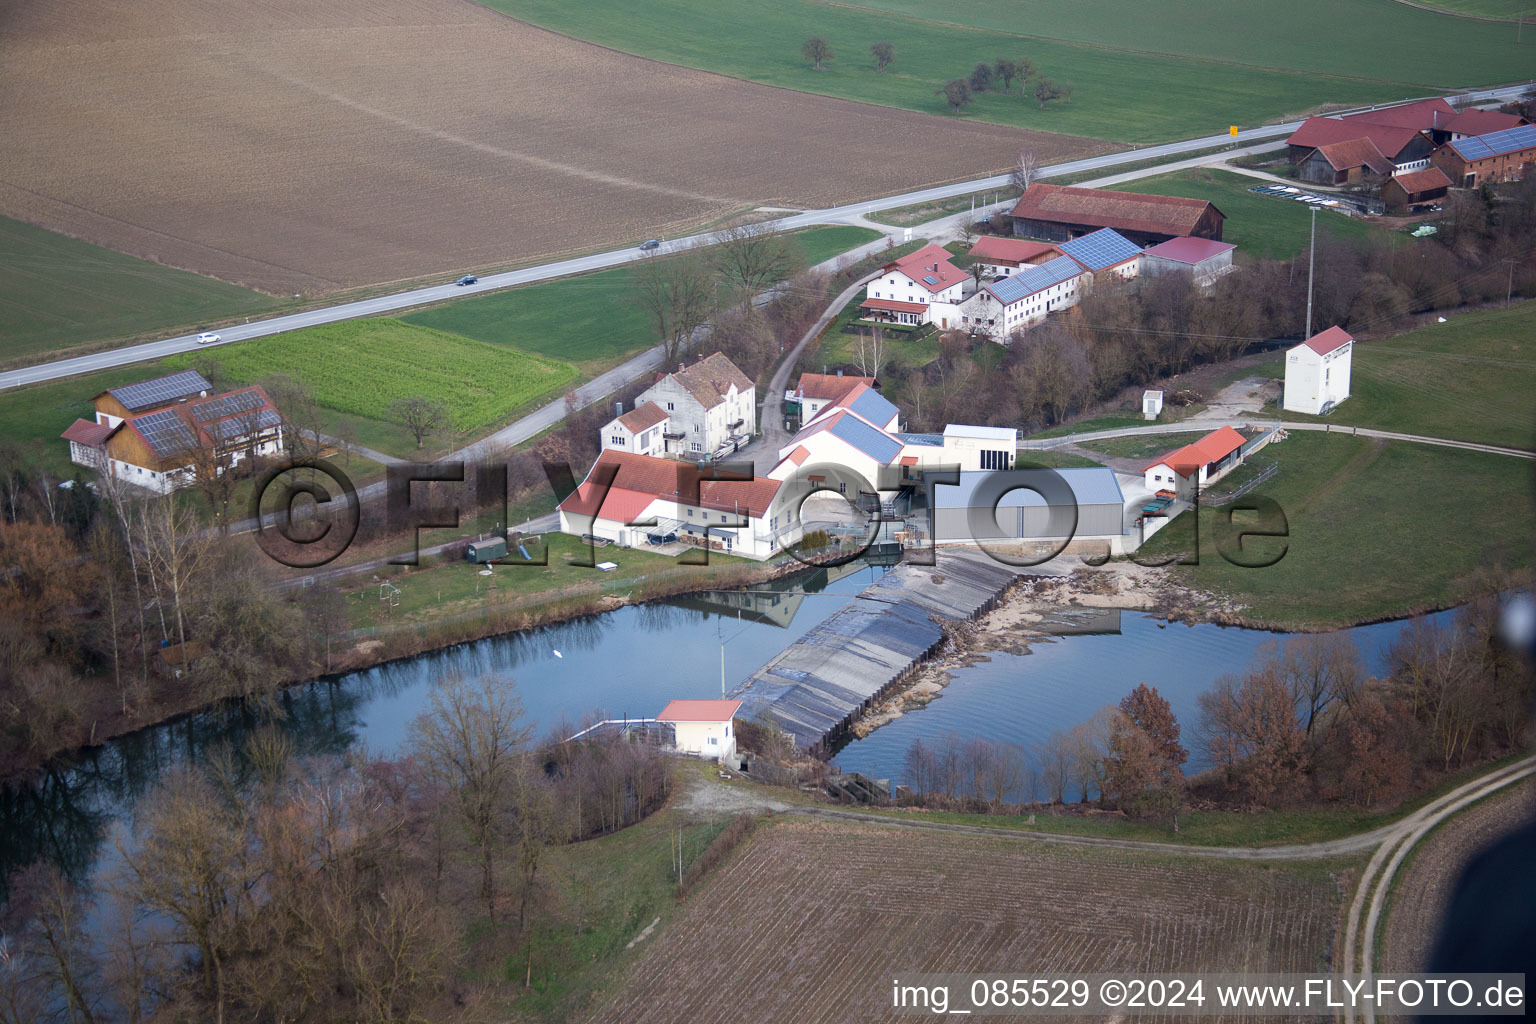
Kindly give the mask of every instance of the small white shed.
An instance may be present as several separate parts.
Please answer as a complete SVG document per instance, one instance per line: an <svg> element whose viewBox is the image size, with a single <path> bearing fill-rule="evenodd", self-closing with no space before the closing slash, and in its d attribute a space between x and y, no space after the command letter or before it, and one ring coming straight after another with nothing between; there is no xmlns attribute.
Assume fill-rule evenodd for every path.
<svg viewBox="0 0 1536 1024"><path fill-rule="evenodd" d="M1333 326L1287 351L1283 404L1284 410L1314 415L1324 415L1350 396L1350 386L1353 338L1339 326Z"/></svg>
<svg viewBox="0 0 1536 1024"><path fill-rule="evenodd" d="M735 753L735 737L731 722L743 704L738 700L672 700L658 716L656 721L674 723L676 747L679 751L718 760L730 759Z"/></svg>
<svg viewBox="0 0 1536 1024"><path fill-rule="evenodd" d="M1143 400L1143 418L1150 421L1158 418L1162 412L1164 400L1164 392L1160 390L1149 390L1144 391Z"/></svg>

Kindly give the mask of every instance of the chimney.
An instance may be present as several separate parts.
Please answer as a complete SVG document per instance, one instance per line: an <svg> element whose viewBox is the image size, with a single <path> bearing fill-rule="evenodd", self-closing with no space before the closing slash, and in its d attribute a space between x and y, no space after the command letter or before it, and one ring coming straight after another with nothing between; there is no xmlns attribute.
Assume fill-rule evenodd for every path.
<svg viewBox="0 0 1536 1024"><path fill-rule="evenodd" d="M616 401L614 406L615 410L615 416L618 417L623 415L623 401Z"/></svg>

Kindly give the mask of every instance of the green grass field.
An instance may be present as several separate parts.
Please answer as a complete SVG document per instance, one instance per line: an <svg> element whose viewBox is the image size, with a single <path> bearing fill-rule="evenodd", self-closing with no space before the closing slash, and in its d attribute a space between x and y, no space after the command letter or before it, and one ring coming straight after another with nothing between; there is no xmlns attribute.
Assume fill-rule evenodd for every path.
<svg viewBox="0 0 1536 1024"><path fill-rule="evenodd" d="M47 357L75 345L127 338L148 332L184 328L189 331L238 316L269 312L283 303L272 296L130 256L0 216L0 361L20 361L25 357Z"/></svg>
<svg viewBox="0 0 1536 1024"><path fill-rule="evenodd" d="M1536 300L1532 300L1508 307L1452 315L1446 324L1431 324L1403 336L1357 343L1352 360L1351 397L1326 418L1284 412L1284 419L1360 426L1511 447L1536 449ZM1283 362L1267 367L1276 376L1283 376Z"/></svg>
<svg viewBox="0 0 1536 1024"><path fill-rule="evenodd" d="M423 395L444 404L455 431L466 433L503 421L516 409L559 390L579 376L575 366L391 319L364 319L310 328L221 348L215 356L225 375L234 382L251 383L275 374L286 374L310 387L319 405L356 416L388 419L388 406L397 399ZM172 367L188 367L204 356L194 351L165 360Z"/></svg>
<svg viewBox="0 0 1536 1024"><path fill-rule="evenodd" d="M1280 473L1251 493L1271 496L1286 513L1289 532L1285 556L1267 568L1240 568L1225 561L1215 549L1215 520L1227 510L1202 508L1199 564L1173 570L1193 587L1232 597L1247 607L1247 617L1275 626L1318 626L1370 620L1456 604L1484 587L1493 571L1531 569L1532 462L1513 457L1301 430L1262 453L1280 464ZM1186 513L1154 537L1144 549L1148 557L1190 551L1191 515ZM1244 542L1244 550L1273 554L1280 540L1256 539Z"/></svg>
<svg viewBox="0 0 1536 1024"><path fill-rule="evenodd" d="M1223 240L1238 245L1237 257L1289 259L1306 250L1311 227L1310 208L1303 203L1248 192L1249 187L1265 184L1259 180L1227 171L1202 168L1194 168L1114 185L1115 190L1203 199L1213 202L1227 218L1223 226ZM1379 229L1364 221L1321 210L1317 215L1318 235L1358 241L1368 238Z"/></svg>
<svg viewBox="0 0 1536 1024"><path fill-rule="evenodd" d="M580 276L564 278L439 305L403 316L405 322L575 363L587 372L598 372L656 343L655 332L646 314L632 298L632 269L626 266ZM848 226L811 229L794 235L808 263L820 262L879 237L878 231Z"/></svg>
<svg viewBox="0 0 1536 1024"><path fill-rule="evenodd" d="M1429 0L1424 5L1451 13L1473 16L1507 19L1512 21L1523 17L1527 25L1536 21L1536 14L1528 0Z"/></svg>
<svg viewBox="0 0 1536 1024"><path fill-rule="evenodd" d="M489 6L538 25L634 54L781 87L929 113L948 113L937 91L950 78L967 76L977 62L1027 55L1050 78L1075 84L1072 100L1042 109L1030 98L987 92L966 108L964 117L1133 144L1220 132L1229 124L1256 125L1332 103L1369 103L1420 95L1438 88L1515 80L1529 74L1530 60L1503 25L1459 19L1381 0L1306 0L1281 6L1250 0L1215 6L1190 0L1151 4L1129 0L1039 0L1023 16L1016 0L866 0L835 4L798 0L763 5L741 0L658 0L637 20L619 0L570 4L552 0L488 0ZM801 43L811 35L827 38L837 57L818 72L800 56ZM895 44L896 60L885 73L875 73L868 46L881 39Z"/></svg>

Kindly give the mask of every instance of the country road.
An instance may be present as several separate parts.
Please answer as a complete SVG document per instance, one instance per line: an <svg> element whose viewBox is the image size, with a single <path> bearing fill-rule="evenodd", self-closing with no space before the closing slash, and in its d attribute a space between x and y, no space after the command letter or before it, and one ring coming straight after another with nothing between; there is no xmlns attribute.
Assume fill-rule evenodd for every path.
<svg viewBox="0 0 1536 1024"><path fill-rule="evenodd" d="M625 248L482 277L475 285L461 287L449 282L219 329L222 341L213 347L339 321L396 312L423 305L617 266L643 258L637 249ZM27 367L0 373L0 390L155 359L198 349L196 335L191 334ZM1262 142L1292 133L1301 121L1241 130L1235 136L1225 133L1125 151L1040 168L1037 176L1045 178L1108 168L1227 145ZM781 231L819 225L861 222L866 213L924 203L1008 185L1009 175L1000 174L827 209L798 213L770 223ZM1515 99L1527 88L1523 85L1455 94L1451 98L1478 103ZM661 249L670 253L710 243L715 236L711 231L669 241Z"/></svg>

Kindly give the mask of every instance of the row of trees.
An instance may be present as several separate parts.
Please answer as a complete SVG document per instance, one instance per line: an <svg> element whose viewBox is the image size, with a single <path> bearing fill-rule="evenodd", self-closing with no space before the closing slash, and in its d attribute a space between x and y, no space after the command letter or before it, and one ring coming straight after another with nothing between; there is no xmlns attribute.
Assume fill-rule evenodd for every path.
<svg viewBox="0 0 1536 1024"><path fill-rule="evenodd" d="M1039 73L1033 61L1026 57L1017 58L999 57L993 62L978 62L968 77L953 78L938 90L956 114L979 93L994 91L1007 95L1011 92L1015 81L1019 82L1019 93L1023 96L1033 95L1043 109L1048 102L1059 99L1069 103L1074 88L1070 82L1057 82ZM829 42L824 37L812 36L802 43L801 54L812 66L813 70L825 70L826 63L836 58ZM889 41L876 41L869 48L876 73L883 73L894 61L896 56L895 45Z"/></svg>
<svg viewBox="0 0 1536 1024"><path fill-rule="evenodd" d="M671 779L667 763L653 749L612 740L535 746L515 693L506 682L447 680L413 727L408 758L298 761L285 734L269 727L253 734L239 755L217 754L201 769L176 769L142 800L134 828L115 837L119 867L96 894L81 893L52 867L33 866L10 880L10 899L0 928L0 1024L49 1021L137 1023L148 1019L320 1022L496 1019L484 995L462 981L467 966L493 963L506 980L529 983L538 934L557 912L544 878L547 851L559 844L630 824L665 801Z"/></svg>
<svg viewBox="0 0 1536 1024"><path fill-rule="evenodd" d="M1451 623L1422 619L1403 631L1388 654L1389 672L1383 679L1368 678L1353 640L1341 633L1300 636L1263 646L1247 673L1225 676L1198 698L1199 720L1194 742L1211 769L1193 781L1195 798L1221 806L1272 806L1334 801L1369 806L1400 799L1456 768L1521 748L1528 736L1535 685L1529 666L1501 645L1495 634L1498 599L1489 597L1466 606ZM1183 767L1189 758L1172 707L1156 690L1142 683L1117 706L1107 706L1083 723L1052 735L1032 752L1001 741L947 737L935 748L914 741L905 760L908 785L924 803L974 810L1016 810L1040 796L1055 804L1075 798L1141 816L1174 815L1187 798Z"/></svg>

